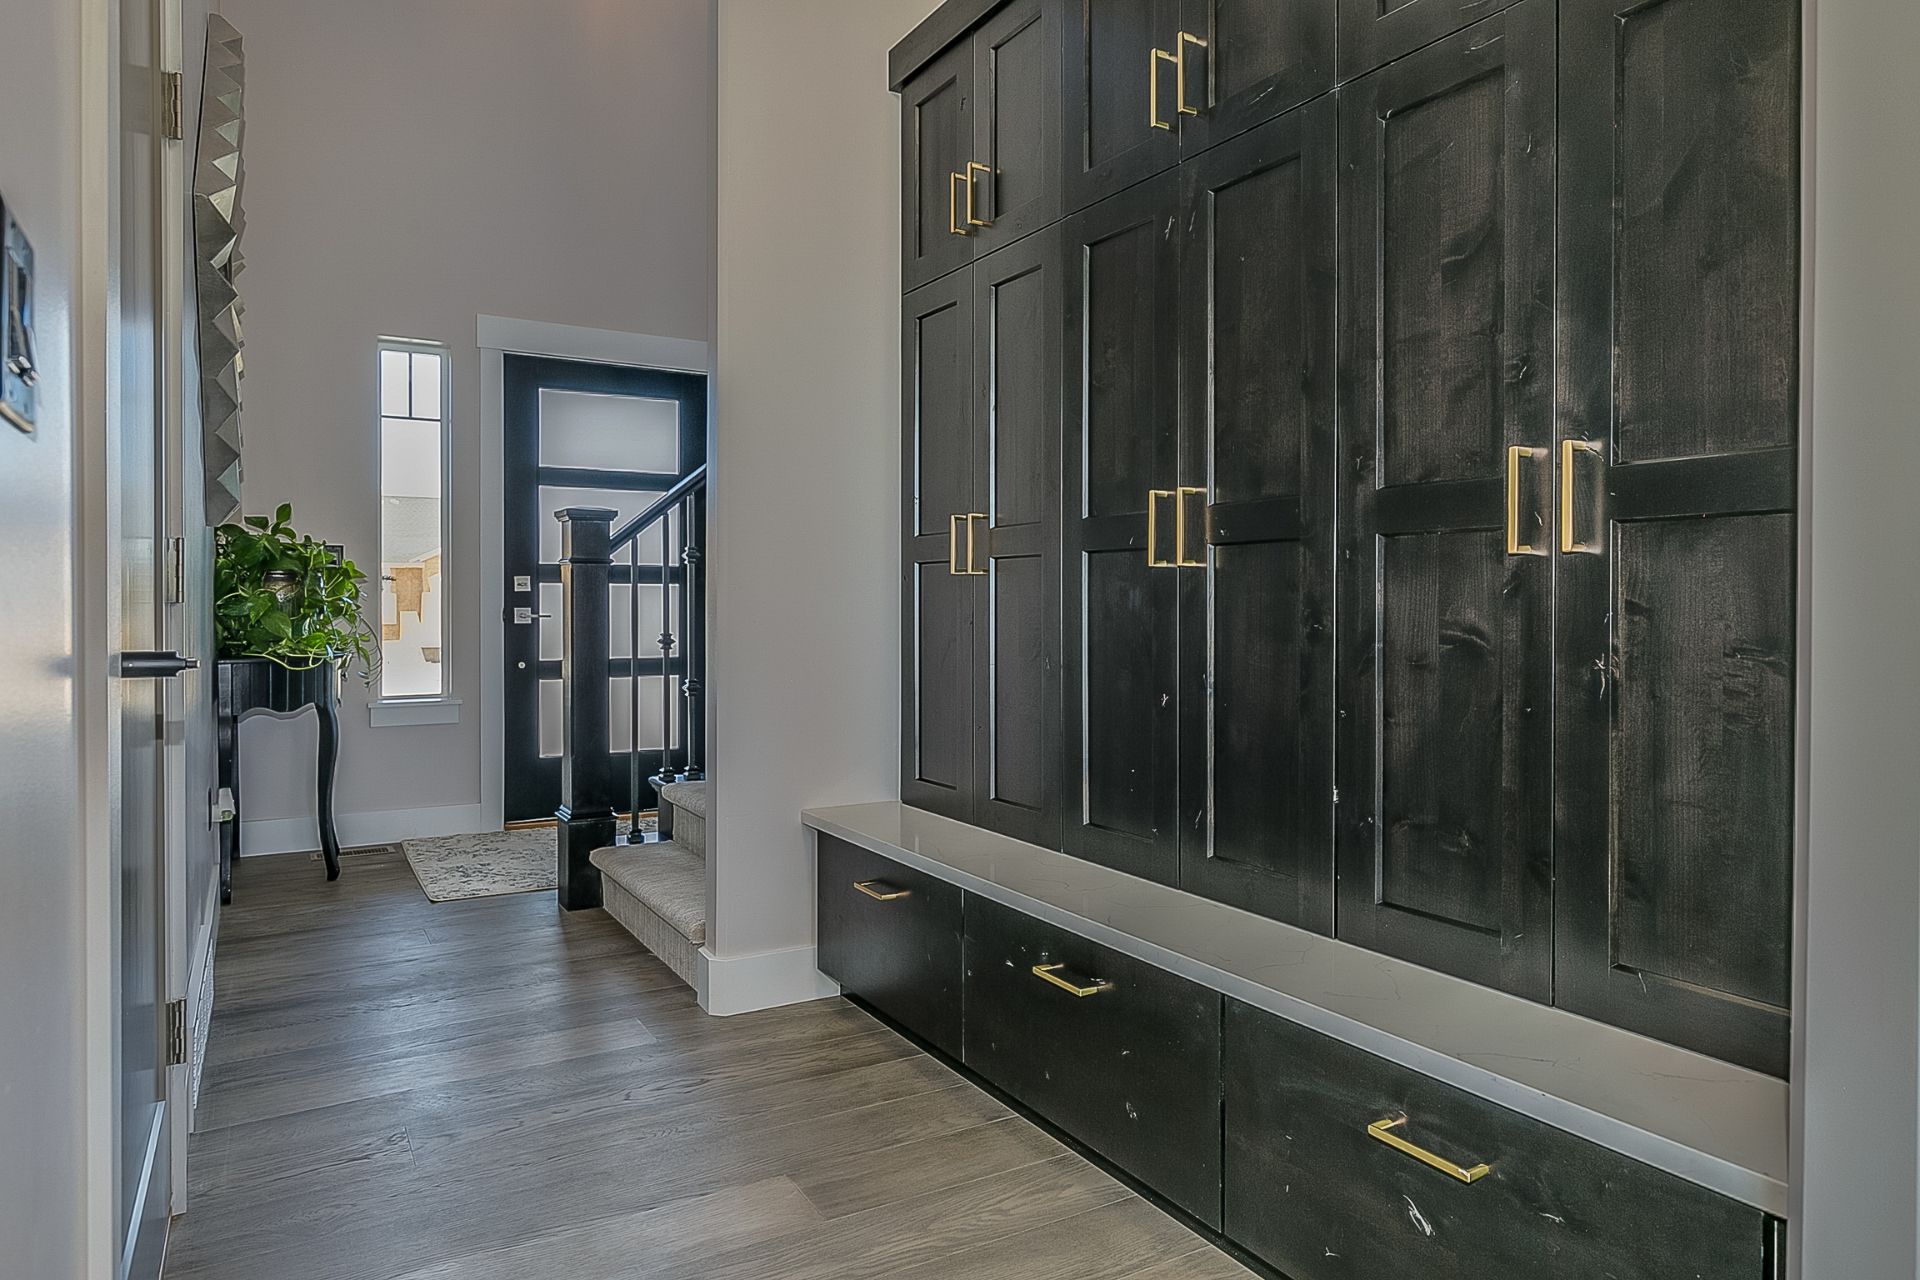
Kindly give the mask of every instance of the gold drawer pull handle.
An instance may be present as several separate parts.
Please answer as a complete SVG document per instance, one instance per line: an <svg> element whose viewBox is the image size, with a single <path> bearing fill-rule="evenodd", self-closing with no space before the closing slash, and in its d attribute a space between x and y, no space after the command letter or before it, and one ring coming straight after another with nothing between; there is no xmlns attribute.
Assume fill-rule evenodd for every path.
<svg viewBox="0 0 1920 1280"><path fill-rule="evenodd" d="M1185 31L1180 31L1177 38L1178 54L1176 58L1176 109L1179 114L1200 115L1200 108L1188 105L1187 96L1188 70L1187 54L1190 47L1204 51L1208 49L1208 41Z"/></svg>
<svg viewBox="0 0 1920 1280"><path fill-rule="evenodd" d="M974 227L987 227L992 225L992 217L980 218L976 211L976 174L984 174L991 180L995 171L989 166L978 162L968 161L966 168L966 195L965 208L967 225Z"/></svg>
<svg viewBox="0 0 1920 1280"><path fill-rule="evenodd" d="M1369 1136L1463 1183L1471 1184L1491 1173L1491 1166L1483 1163L1470 1167L1463 1167L1416 1145L1392 1131L1407 1124L1409 1118L1403 1114L1384 1118L1369 1125L1367 1129Z"/></svg>
<svg viewBox="0 0 1920 1280"><path fill-rule="evenodd" d="M1598 445L1589 441L1570 438L1562 441L1560 502L1561 510L1561 552L1568 554L1601 554L1605 549L1600 545L1579 542L1575 535L1574 495L1576 457L1580 452L1602 457L1604 450Z"/></svg>
<svg viewBox="0 0 1920 1280"><path fill-rule="evenodd" d="M1155 557L1159 531L1158 518L1158 504L1161 499L1176 499L1176 490L1149 490L1147 497L1147 562L1149 568L1177 568L1177 547L1175 559L1160 560ZM1178 520L1178 512L1176 503L1176 520Z"/></svg>
<svg viewBox="0 0 1920 1280"><path fill-rule="evenodd" d="M966 520L966 563L965 576L986 576L988 570L977 565L976 556L977 539L976 534L976 522L986 522L990 519L985 513L969 513L960 518Z"/></svg>
<svg viewBox="0 0 1920 1280"><path fill-rule="evenodd" d="M1550 451L1524 446L1513 446L1508 449L1506 483L1506 551L1509 556L1527 555L1542 556L1549 554L1547 548L1530 545L1521 540L1519 525L1521 500L1520 487L1520 474L1522 461L1540 456Z"/></svg>
<svg viewBox="0 0 1920 1280"><path fill-rule="evenodd" d="M972 198L968 174L959 172L951 172L949 176L949 231L951 235L968 236L972 234L970 227L961 224L960 219L961 210L960 187L968 187L967 202L970 208Z"/></svg>
<svg viewBox="0 0 1920 1280"><path fill-rule="evenodd" d="M1184 82L1179 70L1180 60L1174 53L1156 48L1150 51L1149 73L1150 81L1149 106L1149 123L1152 128L1169 131L1173 130L1173 121L1161 119L1159 84L1160 63L1165 62L1174 64L1176 68L1176 78Z"/></svg>
<svg viewBox="0 0 1920 1280"><path fill-rule="evenodd" d="M1065 964L1041 964L1032 967L1032 973L1048 983L1076 997L1084 998L1091 997L1112 989L1113 983L1102 979L1085 979L1069 973Z"/></svg>
<svg viewBox="0 0 1920 1280"><path fill-rule="evenodd" d="M880 880L854 881L852 887L863 895L880 902L896 901L910 896L911 890L897 888Z"/></svg>
<svg viewBox="0 0 1920 1280"><path fill-rule="evenodd" d="M1175 563L1177 567L1206 567L1205 558L1190 558L1186 550L1187 522L1186 517L1187 499L1191 496L1199 496L1204 500L1207 493L1206 488L1190 487L1180 487L1175 492Z"/></svg>

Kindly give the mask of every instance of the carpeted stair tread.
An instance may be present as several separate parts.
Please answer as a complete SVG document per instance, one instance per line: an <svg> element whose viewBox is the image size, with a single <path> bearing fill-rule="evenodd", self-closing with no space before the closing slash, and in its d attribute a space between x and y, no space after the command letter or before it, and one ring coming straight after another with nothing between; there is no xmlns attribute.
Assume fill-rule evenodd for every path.
<svg viewBox="0 0 1920 1280"><path fill-rule="evenodd" d="M678 813L691 814L704 820L707 814L707 783L703 781L683 781L663 784L658 791L661 799L673 806Z"/></svg>
<svg viewBox="0 0 1920 1280"><path fill-rule="evenodd" d="M593 865L697 947L706 940L706 861L673 841L601 848L590 855Z"/></svg>

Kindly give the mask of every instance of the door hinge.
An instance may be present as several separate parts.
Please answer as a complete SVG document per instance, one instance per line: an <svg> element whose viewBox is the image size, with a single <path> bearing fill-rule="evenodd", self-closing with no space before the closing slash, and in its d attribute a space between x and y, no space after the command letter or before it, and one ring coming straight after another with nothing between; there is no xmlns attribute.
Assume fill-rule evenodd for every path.
<svg viewBox="0 0 1920 1280"><path fill-rule="evenodd" d="M162 74L162 137L172 140L184 140L183 73L175 71Z"/></svg>
<svg viewBox="0 0 1920 1280"><path fill-rule="evenodd" d="M183 1065L189 1062L186 1002L184 998L170 1001L167 1006L167 1066Z"/></svg>
<svg viewBox="0 0 1920 1280"><path fill-rule="evenodd" d="M185 541L183 537L168 538L165 574L165 597L167 603L179 604L185 602Z"/></svg>

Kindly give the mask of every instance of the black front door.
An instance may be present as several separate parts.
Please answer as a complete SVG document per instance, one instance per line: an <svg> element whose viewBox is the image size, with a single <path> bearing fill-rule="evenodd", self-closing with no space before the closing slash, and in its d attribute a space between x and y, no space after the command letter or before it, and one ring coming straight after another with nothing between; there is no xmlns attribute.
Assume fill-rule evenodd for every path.
<svg viewBox="0 0 1920 1280"><path fill-rule="evenodd" d="M615 509L616 530L705 461L707 381L699 375L509 355L504 360L504 589L505 817L509 822L551 818L560 799L562 605L559 558L560 526L553 513L572 506ZM658 525L641 540L637 566L620 550L612 571L609 682L611 745L622 772L636 747L650 773L670 729L659 692L662 681L681 672L681 653L663 663L659 641L664 621L678 615L677 573L661 567L678 561L679 522L671 517L664 537L676 553L665 556ZM641 681L639 724L635 724L631 694L633 680ZM635 587L639 587L640 626L631 622ZM643 808L654 803L649 791L641 797Z"/></svg>

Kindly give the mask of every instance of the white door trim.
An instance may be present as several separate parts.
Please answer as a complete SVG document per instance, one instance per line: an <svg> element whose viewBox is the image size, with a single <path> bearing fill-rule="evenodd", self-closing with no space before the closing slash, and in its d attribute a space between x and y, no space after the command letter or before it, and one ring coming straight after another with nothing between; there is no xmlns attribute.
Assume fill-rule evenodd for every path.
<svg viewBox="0 0 1920 1280"><path fill-rule="evenodd" d="M503 526L498 517L504 502L503 447L503 359L508 353L709 375L712 367L708 342L479 314L476 325L476 344L480 354L479 511L495 517L480 521L486 531L479 546L480 702L477 712L481 742L479 791L485 829L497 829L504 822L504 703L503 638L498 621L505 606Z"/></svg>

